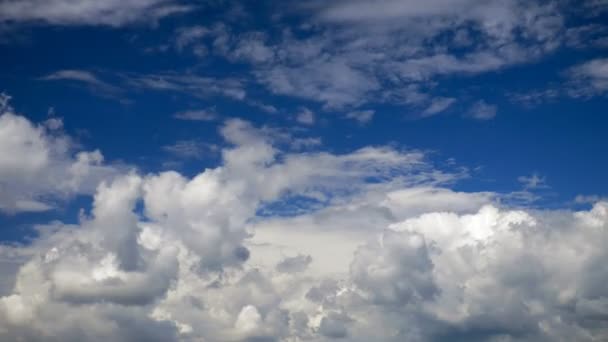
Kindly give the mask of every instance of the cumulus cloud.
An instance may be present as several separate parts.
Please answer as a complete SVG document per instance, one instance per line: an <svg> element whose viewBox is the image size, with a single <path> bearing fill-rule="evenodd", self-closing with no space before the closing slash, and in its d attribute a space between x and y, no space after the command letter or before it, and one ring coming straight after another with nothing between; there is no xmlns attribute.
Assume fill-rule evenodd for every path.
<svg viewBox="0 0 608 342"><path fill-rule="evenodd" d="M424 341L458 340L561 341L598 341L606 334L608 269L605 265L608 222L608 202L595 202L591 209L579 211L514 209L500 203L501 194L489 192L457 192L447 187L462 175L435 169L421 152L370 146L344 154L317 152L298 153L283 151L265 131L241 119L226 120L219 131L226 143L220 164L189 178L175 171L146 174L123 170L113 178L97 180L91 212L85 212L75 224L55 222L42 228L38 237L26 245L0 246L0 339L34 341L148 341L269 341L273 340ZM21 146L22 136L29 137L23 155L32 157L5 161L1 170L35 170L49 161L49 132L12 113L1 118L27 135L10 135L11 146ZM284 211L295 205L298 211Z"/></svg>
<svg viewBox="0 0 608 342"><path fill-rule="evenodd" d="M112 177L119 171L114 167L105 165L103 156L98 150L90 151L76 151L70 138L61 131L61 121L55 118L39 124L34 124L26 118L15 113L11 106L5 105L0 110L0 184L0 211L13 213L25 211L45 211L53 208L54 202L77 194L92 194L98 182L103 179Z"/></svg>

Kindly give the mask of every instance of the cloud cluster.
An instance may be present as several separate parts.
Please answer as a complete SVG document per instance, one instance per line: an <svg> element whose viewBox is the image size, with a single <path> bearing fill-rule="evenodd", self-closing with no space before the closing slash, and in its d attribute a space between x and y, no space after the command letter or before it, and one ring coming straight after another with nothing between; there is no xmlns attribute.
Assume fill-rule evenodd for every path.
<svg viewBox="0 0 608 342"><path fill-rule="evenodd" d="M120 171L116 167L103 164L103 155L98 151L75 151L74 143L62 131L62 120L57 118L50 118L41 124L35 125L23 116L17 115L9 105L5 94L0 109L0 211L12 213L26 211L44 211L52 208L53 202L78 194L92 194L100 180L112 177Z"/></svg>
<svg viewBox="0 0 608 342"><path fill-rule="evenodd" d="M322 152L295 153L282 151L265 131L239 119L225 121L220 132L226 143L221 164L189 178L173 171L149 174L123 170L113 177L98 179L91 209L75 224L55 222L39 227L39 237L27 245L0 245L0 340L38 341L328 341L336 339L351 341L598 341L607 335L608 273L605 244L608 237L608 203L597 202L587 211L537 211L509 208L499 202L500 195L489 192L456 192L446 187L460 175L434 169L421 152L371 146L342 155ZM5 113L1 118L2 146L21 149L18 160L13 153L2 154L2 177L27 186L38 185L37 193L61 192L64 188L40 182L29 183L19 177L38 172L43 166L68 178L74 164L89 170L104 167L71 159L60 142L68 140L15 114ZM2 203L14 203L2 191Z"/></svg>
<svg viewBox="0 0 608 342"><path fill-rule="evenodd" d="M292 96L321 103L328 110L352 109L371 102L388 102L408 105L420 116L429 116L445 111L455 102L454 98L442 95L434 88L441 77L457 75L471 75L499 70L512 65L532 62L562 45L566 28L563 6L557 2L485 1L471 0L445 1L429 1L422 5L414 1L389 0L377 1L350 0L332 2L310 1L286 10L278 10L276 17L282 26L279 34L269 31L240 31L224 24L182 28L176 33L175 44L180 51L187 47L205 51L204 58L210 54L223 57L232 62L249 64L254 79L275 94ZM299 20L297 25L280 21L282 17Z"/></svg>
<svg viewBox="0 0 608 342"><path fill-rule="evenodd" d="M497 106L479 98L480 88L464 86L456 92L442 82L447 79L460 80L505 69L513 66L534 63L562 48L600 48L606 45L607 26L592 13L606 13L605 2L588 0L576 2L568 0L535 1L433 0L422 4L407 0L342 0L329 2L313 0L287 6L271 1L264 8L273 19L265 28L238 24L235 15L250 19L255 16L255 10L232 2L209 3L222 14L222 22L195 22L191 25L175 28L172 37L155 51L190 53L212 65L223 65L227 62L244 70L239 76L212 77L198 74L192 67L186 73L162 72L146 74L116 74L118 87L89 72L81 70L60 70L43 78L47 80L70 80L85 83L100 95L124 100L125 89L174 92L201 98L223 96L269 113L280 112L277 108L252 99L251 95L264 89L266 94L289 97L308 102L306 106L320 105L324 111L342 112L344 116L365 125L374 118L369 106L375 104L398 105L412 118L425 118L463 108L465 116L480 120L492 120L499 112ZM196 2L165 0L106 2L102 5L82 0L76 5L57 0L38 6L38 1L7 1L0 5L7 8L5 20L23 21L40 20L53 24L90 24L120 26L136 21L153 19L202 6ZM571 68L567 73L571 81L565 89L543 89L512 96L512 100L526 104L531 104L560 96L587 97L604 94L606 88L601 75L601 58ZM296 121L311 123L310 116L295 116Z"/></svg>
<svg viewBox="0 0 608 342"><path fill-rule="evenodd" d="M608 90L608 59L604 58L597 58L571 68L567 71L567 75L571 80L572 84L569 90L569 95L576 97L588 97L596 95L604 95Z"/></svg>

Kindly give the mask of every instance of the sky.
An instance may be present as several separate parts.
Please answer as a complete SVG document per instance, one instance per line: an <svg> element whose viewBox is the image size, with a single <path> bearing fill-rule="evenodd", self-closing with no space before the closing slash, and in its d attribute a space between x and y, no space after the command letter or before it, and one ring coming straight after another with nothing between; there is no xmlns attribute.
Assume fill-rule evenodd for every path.
<svg viewBox="0 0 608 342"><path fill-rule="evenodd" d="M0 341L396 341L605 341L608 337L608 250L608 152L608 2L604 0L304 0L300 1L158 0L0 0Z"/></svg>

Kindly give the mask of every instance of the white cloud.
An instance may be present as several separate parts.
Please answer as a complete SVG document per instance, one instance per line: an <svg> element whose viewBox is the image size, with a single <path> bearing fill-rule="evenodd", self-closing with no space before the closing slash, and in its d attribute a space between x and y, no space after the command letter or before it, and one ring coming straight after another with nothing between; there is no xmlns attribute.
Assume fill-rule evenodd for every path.
<svg viewBox="0 0 608 342"><path fill-rule="evenodd" d="M218 118L218 114L215 107L210 107L212 108L197 110L189 110L175 113L173 116L174 118L179 120L194 121L212 121Z"/></svg>
<svg viewBox="0 0 608 342"><path fill-rule="evenodd" d="M10 0L0 3L0 22L35 23L41 22L46 24L61 25L102 25L118 27L137 22L153 21L174 14L189 11L193 7L184 5L178 1L170 0L110 0L101 2L93 0L79 0L75 1L65 0Z"/></svg>
<svg viewBox="0 0 608 342"><path fill-rule="evenodd" d="M440 98L435 98L431 100L430 104L427 108L423 110L421 116L426 117L433 116L442 112L448 109L457 99L452 98L438 97Z"/></svg>
<svg viewBox="0 0 608 342"><path fill-rule="evenodd" d="M200 76L193 74L163 73L159 74L124 75L126 81L132 88L159 91L169 91L185 93L197 97L223 96L237 100L244 100L246 96L246 92L242 81L237 79L232 78L218 79L211 77Z"/></svg>
<svg viewBox="0 0 608 342"><path fill-rule="evenodd" d="M554 102L558 99L565 96L569 97L586 99L597 96L605 96L608 90L608 59L604 58L598 58L570 67L561 73L565 80L559 84L553 84L548 86L544 89L529 90L525 92L512 94L511 98L516 102L519 102L527 106L534 106L546 102Z"/></svg>
<svg viewBox="0 0 608 342"><path fill-rule="evenodd" d="M570 95L576 97L584 97L604 94L608 89L608 59L604 59L598 58L570 68L566 73L573 83L569 92Z"/></svg>
<svg viewBox="0 0 608 342"><path fill-rule="evenodd" d="M289 141L291 141L291 146L294 150L298 150L319 146L322 144L322 139L318 137L309 137L307 138L293 138Z"/></svg>
<svg viewBox="0 0 608 342"><path fill-rule="evenodd" d="M99 151L85 151L75 152L70 138L63 134L55 122L51 125L40 124L36 125L24 117L16 114L10 107L5 106L0 114L0 186L2 190L0 196L0 210L5 212L14 213L24 211L43 211L51 209L56 201L77 194L93 194L98 181L111 177L119 170L103 164L103 157Z"/></svg>
<svg viewBox="0 0 608 342"><path fill-rule="evenodd" d="M375 114L375 110L359 110L357 111L353 111L349 112L346 114L346 118L352 119L362 124L364 124L370 122Z"/></svg>
<svg viewBox="0 0 608 342"><path fill-rule="evenodd" d="M468 116L474 119L481 120L491 120L496 116L497 112L497 106L486 103L483 99L474 103L469 109L467 116Z"/></svg>
<svg viewBox="0 0 608 342"><path fill-rule="evenodd" d="M547 188L548 186L546 182L546 177L541 176L537 173L533 173L532 175L528 176L522 176L518 177L518 181L523 185L525 190L531 190L536 189Z"/></svg>
<svg viewBox="0 0 608 342"><path fill-rule="evenodd" d="M436 341L440 340L595 341L605 336L608 269L605 265L608 222L608 203L597 201L589 211L507 209L500 204L501 194L457 192L446 188L461 174L436 171L421 152L369 146L343 155L320 152L297 153L281 151L266 131L241 120L228 120L219 131L229 145L222 150L222 163L189 178L173 171L143 175L128 171L96 185L92 210L73 225L56 222L40 228L40 236L27 245L0 246L0 340L154 341L327 340L341 337L350 341ZM28 135L15 135L16 146L27 136L30 159L2 161L14 169L34 171L49 163L49 132L19 116L5 114L1 118ZM282 216L282 207L297 205L303 210Z"/></svg>
<svg viewBox="0 0 608 342"><path fill-rule="evenodd" d="M315 123L315 115L312 111L307 108L302 108L296 115L296 121L299 123L307 125L311 125Z"/></svg>
<svg viewBox="0 0 608 342"><path fill-rule="evenodd" d="M204 156L205 152L214 152L218 148L214 145L209 145L197 140L179 140L170 145L166 145L162 147L163 150L176 156L183 159L200 159Z"/></svg>
<svg viewBox="0 0 608 342"><path fill-rule="evenodd" d="M60 70L40 78L40 80L47 81L69 81L82 83L88 87L94 95L96 95L104 97L117 99L121 101L125 101L123 98L124 90L117 86L111 84L100 79L98 76L91 72L83 70L68 69L64 70Z"/></svg>
<svg viewBox="0 0 608 342"><path fill-rule="evenodd" d="M285 95L319 102L327 109L351 109L375 102L390 102L412 88L426 89L428 98L437 98L433 103L427 99L427 116L440 112L441 104L445 107L450 96L434 94L440 77L460 77L495 71L517 64L530 63L551 52L564 43L565 20L562 6L555 3L540 2L460 0L452 1L433 0L422 5L413 1L384 0L378 1L355 0L334 2L312 1L290 7L288 14L280 10L275 15L279 22L283 16L298 16L303 22L302 26L284 28L279 35L258 31L235 32L226 24L212 24L200 43L214 55L224 57L230 62L249 65L256 80L274 94ZM426 105L419 100L416 104L408 100L400 103L419 106Z"/></svg>
<svg viewBox="0 0 608 342"><path fill-rule="evenodd" d="M193 26L191 27L186 27L178 29L176 32L175 42L174 43L179 52L180 51L189 46L193 46L196 51L200 51L201 47L206 51L203 46L198 42L209 33L208 29L202 26Z"/></svg>
<svg viewBox="0 0 608 342"><path fill-rule="evenodd" d="M275 66L270 69L262 69L254 71L258 81L267 86L271 92L282 95L288 95L323 102L327 108L341 108L348 105L356 105L364 102L368 93L379 88L378 82L371 76L339 60L324 61L320 60L308 64L296 67L286 67L279 65Z"/></svg>

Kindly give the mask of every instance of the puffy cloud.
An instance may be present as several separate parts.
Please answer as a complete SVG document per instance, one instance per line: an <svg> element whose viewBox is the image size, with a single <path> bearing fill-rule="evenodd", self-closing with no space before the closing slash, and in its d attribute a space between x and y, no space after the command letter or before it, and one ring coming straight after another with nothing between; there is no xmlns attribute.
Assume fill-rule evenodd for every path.
<svg viewBox="0 0 608 342"><path fill-rule="evenodd" d="M395 233L391 231L383 233L378 241L360 248L356 252L351 265L351 274L353 282L365 295L371 303L387 306L403 307L410 303L430 300L437 295L439 291L433 278L433 264L429 255L424 236L416 233Z"/></svg>
<svg viewBox="0 0 608 342"><path fill-rule="evenodd" d="M54 201L76 194L92 194L98 182L102 179L111 177L117 172L116 168L104 165L102 154L98 151L82 151L75 153L72 142L61 130L60 120L55 119L36 125L24 117L14 113L13 109L7 105L1 108L0 121L0 195L0 210L13 213L25 211L43 211L51 209Z"/></svg>
<svg viewBox="0 0 608 342"><path fill-rule="evenodd" d="M379 85L374 76L365 73L340 59L324 60L313 61L302 66L288 67L281 65L274 66L270 69L255 70L255 75L259 82L267 86L270 91L277 94L291 96L318 101L324 103L326 107L331 109L364 103L367 96L370 92L379 89Z"/></svg>
<svg viewBox="0 0 608 342"><path fill-rule="evenodd" d="M265 341L343 340L354 341L439 341L443 340L596 341L606 335L608 269L605 265L608 222L608 203L596 202L591 209L577 212L508 208L500 205L500 194L455 192L446 187L460 175L436 171L420 152L368 147L345 154L283 152L265 131L241 120L228 120L219 131L228 144L222 151L222 163L189 178L173 171L143 175L128 171L97 184L91 212L72 225L57 222L40 229L40 236L27 245L1 246L0 340L49 341L121 341L158 340ZM13 115L6 118L29 133L32 148L44 151L49 139L45 130ZM5 162L16 169L48 164L47 154L31 153L33 160ZM285 215L283 208L298 205L300 210Z"/></svg>

